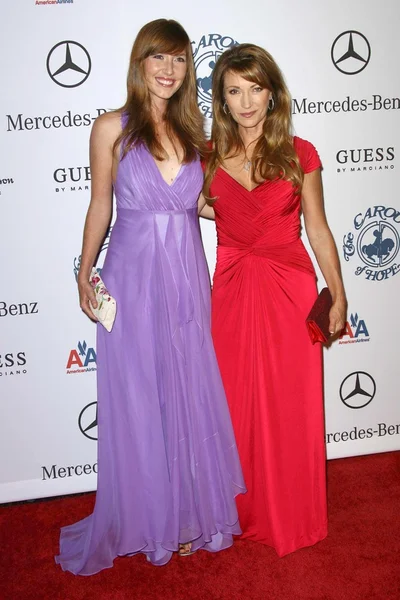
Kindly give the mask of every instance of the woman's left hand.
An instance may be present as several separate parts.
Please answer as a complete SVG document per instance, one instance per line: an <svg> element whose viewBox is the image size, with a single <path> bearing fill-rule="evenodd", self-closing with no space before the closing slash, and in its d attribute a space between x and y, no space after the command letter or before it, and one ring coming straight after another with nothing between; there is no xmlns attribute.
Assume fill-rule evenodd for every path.
<svg viewBox="0 0 400 600"><path fill-rule="evenodd" d="M343 330L346 321L347 303L345 299L339 299L334 301L329 314L329 330L332 336L333 336L339 333Z"/></svg>

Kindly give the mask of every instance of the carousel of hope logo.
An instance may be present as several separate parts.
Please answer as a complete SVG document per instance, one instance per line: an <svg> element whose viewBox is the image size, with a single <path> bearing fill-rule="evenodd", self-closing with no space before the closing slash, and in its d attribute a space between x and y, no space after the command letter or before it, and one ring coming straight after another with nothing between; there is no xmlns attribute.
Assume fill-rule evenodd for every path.
<svg viewBox="0 0 400 600"><path fill-rule="evenodd" d="M356 267L355 275L359 276L363 274L367 280L381 282L397 274L400 270L400 264L393 262L400 250L400 212L394 208L380 205L368 208L364 213L358 213L353 220L354 231L348 232L343 239L343 254L346 261L350 261L356 252L363 264Z"/></svg>
<svg viewBox="0 0 400 600"><path fill-rule="evenodd" d="M212 100L212 78L213 72L216 62L221 54L226 50L239 43L230 36L226 36L216 33L210 33L202 36L198 43L192 41L193 56L195 65L199 108L206 118L211 119L212 115L211 98Z"/></svg>

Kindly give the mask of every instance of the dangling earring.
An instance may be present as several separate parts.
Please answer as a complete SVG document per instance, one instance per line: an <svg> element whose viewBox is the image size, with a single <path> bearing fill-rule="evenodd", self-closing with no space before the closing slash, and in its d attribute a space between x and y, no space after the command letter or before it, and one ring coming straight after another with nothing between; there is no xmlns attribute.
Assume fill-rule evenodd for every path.
<svg viewBox="0 0 400 600"><path fill-rule="evenodd" d="M226 115L229 115L230 114L226 100L225 101L223 105L223 110Z"/></svg>
<svg viewBox="0 0 400 600"><path fill-rule="evenodd" d="M273 111L273 110L275 106L275 104L273 96L271 95L269 99L268 109L269 111Z"/></svg>

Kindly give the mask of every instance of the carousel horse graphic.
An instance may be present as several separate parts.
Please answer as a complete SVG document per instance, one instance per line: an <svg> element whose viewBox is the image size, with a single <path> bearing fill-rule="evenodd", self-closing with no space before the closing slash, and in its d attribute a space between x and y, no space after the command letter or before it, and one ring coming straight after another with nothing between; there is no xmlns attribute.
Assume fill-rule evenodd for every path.
<svg viewBox="0 0 400 600"><path fill-rule="evenodd" d="M215 65L216 64L214 60L211 60L208 65L210 69L210 73L204 77L201 77L197 79L197 85L199 89L200 89L206 94L211 97L212 82L212 78L213 72Z"/></svg>
<svg viewBox="0 0 400 600"><path fill-rule="evenodd" d="M390 238L383 239L383 231L385 227L384 225L381 230L376 230L372 232L376 240L372 243L367 245L362 246L362 253L368 258L378 262L382 259L386 259L390 253L393 249L395 245L394 241Z"/></svg>

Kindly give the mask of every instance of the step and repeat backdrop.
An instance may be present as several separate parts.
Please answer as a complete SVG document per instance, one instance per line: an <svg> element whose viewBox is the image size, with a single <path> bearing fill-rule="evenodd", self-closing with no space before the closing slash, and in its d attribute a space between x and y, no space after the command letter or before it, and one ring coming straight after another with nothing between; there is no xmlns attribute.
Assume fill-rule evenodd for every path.
<svg viewBox="0 0 400 600"><path fill-rule="evenodd" d="M96 341L95 326L83 315L78 304L76 278L79 267L83 224L90 197L89 134L96 116L123 105L129 54L136 33L143 24L158 17L176 18L191 35L198 85L198 99L209 131L211 123L211 77L217 57L234 43L254 42L270 51L281 66L292 94L295 133L313 142L322 157L326 212L338 248L349 302L348 319L342 336L325 354L326 445L329 458L400 449L399 371L400 199L397 187L400 169L400 41L397 30L400 6L396 0L377 3L370 0L337 0L334 4L317 0L287 0L284 4L254 0L244 8L238 0L191 2L182 1L139 3L128 0L24 0L1 3L1 78L3 83L0 98L0 216L1 222L0 335L0 503L95 489L97 468ZM213 222L202 222L203 237L211 275L214 269L216 240ZM104 239L98 263L101 268L109 238ZM319 274L319 287L325 285Z"/></svg>

